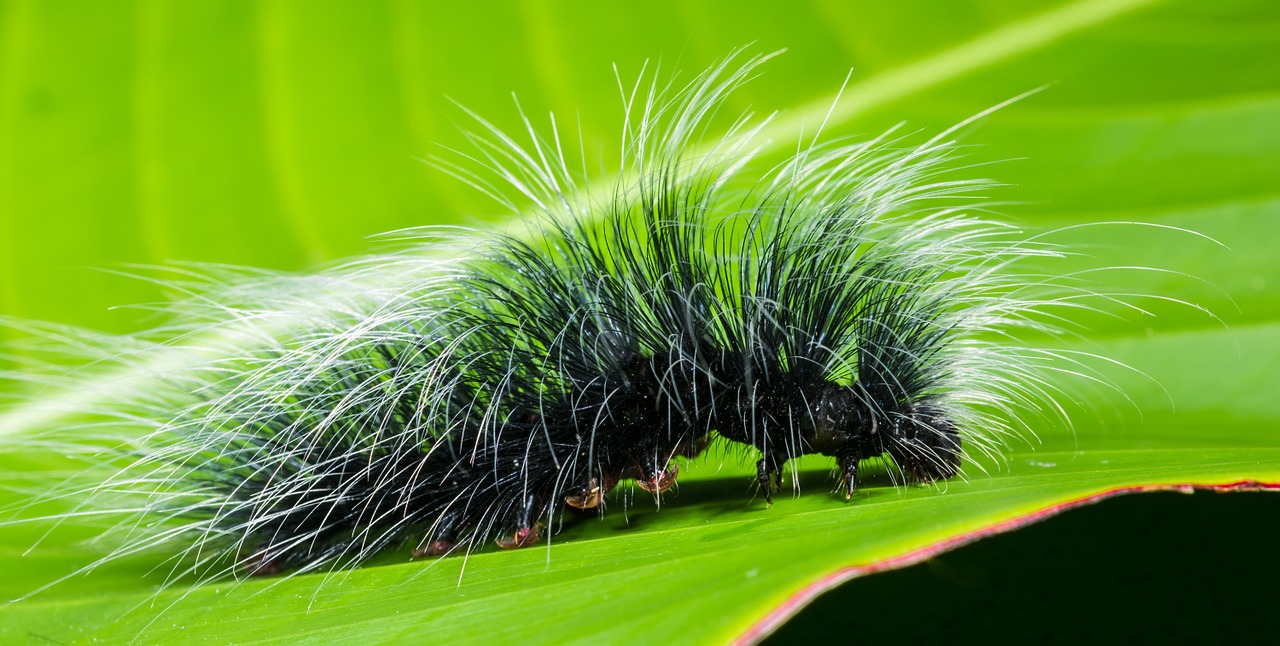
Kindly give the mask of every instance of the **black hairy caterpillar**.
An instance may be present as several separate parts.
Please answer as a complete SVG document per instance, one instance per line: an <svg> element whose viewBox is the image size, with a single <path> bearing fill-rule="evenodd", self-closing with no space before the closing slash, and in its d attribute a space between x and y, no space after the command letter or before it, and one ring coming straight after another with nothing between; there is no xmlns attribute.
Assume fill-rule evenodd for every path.
<svg viewBox="0 0 1280 646"><path fill-rule="evenodd" d="M926 482L954 477L966 450L994 453L1004 438L1025 431L1019 416L1052 405L1052 386L1042 373L1073 356L991 341L1017 338L1020 330L1056 331L1055 307L1073 308L1087 291L1059 278L1014 273L1009 267L1021 259L1057 257L1063 252L973 215L988 181L949 179L959 153L948 132L908 148L887 133L871 141L816 143L753 177L752 143L766 122L740 118L708 149L693 153L727 94L751 77L761 57L735 68L727 61L679 89L638 82L625 96L624 168L611 193L603 200L580 188L587 173L572 171L557 133L546 139L528 125L528 147L483 122L472 153L441 166L502 200L487 175L512 187L540 213L533 236L453 235L425 246L456 251L452 262L422 260L414 250L341 267L329 290L386 279L296 337L191 372L125 415L156 427L129 447L138 459L92 492L103 499L119 494L145 498L114 511L135 510L122 525L129 534L117 555L173 542L183 546L174 571L203 577L309 571L357 564L383 549L411 541L415 555L445 555L493 540L503 547L530 546L568 507L601 510L608 491L627 478L658 496L676 483L675 456L697 457L715 437L758 451L758 485L771 502L786 463L808 453L833 457L846 499L856 490L860 462L885 457L908 479ZM288 284L267 279L258 298L266 302Z"/></svg>

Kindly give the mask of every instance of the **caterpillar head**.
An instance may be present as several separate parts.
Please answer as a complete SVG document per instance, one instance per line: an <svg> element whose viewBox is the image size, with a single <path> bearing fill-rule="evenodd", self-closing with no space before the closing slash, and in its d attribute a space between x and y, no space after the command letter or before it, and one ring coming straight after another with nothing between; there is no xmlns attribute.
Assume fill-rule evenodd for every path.
<svg viewBox="0 0 1280 646"><path fill-rule="evenodd" d="M930 405L912 405L902 412L887 410L859 388L833 385L824 390L811 411L813 423L811 435L807 439L813 451L839 458L850 493L854 484L858 461L888 454L902 471L918 481L929 482L950 478L958 472L961 459L961 445L958 427L941 409Z"/></svg>

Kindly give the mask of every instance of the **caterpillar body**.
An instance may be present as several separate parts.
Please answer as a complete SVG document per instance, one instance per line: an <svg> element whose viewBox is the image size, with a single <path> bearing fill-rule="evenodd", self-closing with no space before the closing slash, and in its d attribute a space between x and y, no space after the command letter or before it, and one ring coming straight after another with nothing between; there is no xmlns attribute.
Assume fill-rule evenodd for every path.
<svg viewBox="0 0 1280 646"><path fill-rule="evenodd" d="M1054 387L1044 371L1072 356L1010 344L1024 331L1057 331L1056 307L1075 308L1084 292L1065 279L1019 273L1012 268L1022 259L1057 257L1064 252L976 215L990 181L951 179L959 154L951 129L918 146L906 146L891 132L869 141L811 142L786 162L761 171L752 146L768 119L741 118L709 146L700 141L726 96L754 73L763 56L737 66L729 60L679 88L639 82L625 94L624 162L613 190L602 198L584 189L586 172L574 172L557 132L544 138L530 125L526 146L483 121L473 152L438 161L443 168L501 199L511 188L537 210L533 235L414 233L434 240L335 270L345 280L371 276L387 282L308 332L190 373L173 392L120 415L150 421L155 430L130 445L134 463L91 491L101 499L126 493L144 502L118 505L129 535L116 554L178 543L175 571L208 578L349 566L405 542L419 556L450 554L493 541L508 549L534 544L569 508L603 510L608 491L629 478L656 497L677 482L676 456L696 457L717 437L756 455L759 490L770 503L789 461L810 453L832 457L843 497L855 494L861 463L882 458L908 480L931 482L955 477L966 451L996 455L1005 438L1025 433L1025 415L1053 408ZM267 279L259 297L265 303L289 283ZM423 249L457 256L449 261L422 260Z"/></svg>

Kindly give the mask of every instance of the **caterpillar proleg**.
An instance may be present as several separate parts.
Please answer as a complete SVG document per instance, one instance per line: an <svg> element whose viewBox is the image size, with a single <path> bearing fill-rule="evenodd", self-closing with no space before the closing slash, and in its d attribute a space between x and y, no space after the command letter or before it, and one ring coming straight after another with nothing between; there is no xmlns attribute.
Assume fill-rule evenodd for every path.
<svg viewBox="0 0 1280 646"><path fill-rule="evenodd" d="M176 544L173 573L207 579L354 566L386 548L403 546L417 556L442 556L491 543L514 549L538 542L573 508L603 512L610 490L626 479L658 497L678 481L677 457L695 458L717 440L754 456L759 494L771 504L793 459L813 453L831 457L842 497L853 499L864 463L884 459L907 481L934 482L956 477L966 454L997 455L1007 438L1029 434L1028 416L1055 414L1053 371L1080 371L1079 358L1016 343L1025 334L1058 333L1066 314L1097 295L1066 277L1020 271L1023 261L1061 257L1067 252L987 216L989 180L954 178L965 170L953 127L917 145L894 129L866 141L811 139L783 163L767 166L753 155L768 118L740 117L714 140L707 133L730 92L754 75L765 56L735 64L732 58L685 84L664 84L651 74L624 88L623 162L608 192L591 192L585 153L577 161L553 120L545 133L525 118L526 133L508 135L477 116L472 150L447 152L437 165L527 215L532 232L501 234L433 229L399 232L405 249L354 261L308 279L257 278L202 296L220 316L254 328L253 307L326 294L301 330L179 373L165 387L123 403L109 415L151 428L125 445L130 464L89 490L83 513L118 514L124 537L114 556Z"/></svg>

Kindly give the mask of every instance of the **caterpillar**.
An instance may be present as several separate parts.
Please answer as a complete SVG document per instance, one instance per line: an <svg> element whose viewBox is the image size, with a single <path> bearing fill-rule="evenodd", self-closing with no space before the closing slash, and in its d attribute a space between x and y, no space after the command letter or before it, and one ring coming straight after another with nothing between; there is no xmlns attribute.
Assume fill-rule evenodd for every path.
<svg viewBox="0 0 1280 646"><path fill-rule="evenodd" d="M965 168L954 135L972 119L913 146L897 129L865 141L814 139L782 163L767 167L756 158L757 141L770 118L739 117L719 139L706 139L729 94L752 77L767 55L736 63L733 56L682 86L643 74L624 94L623 161L609 190L592 192L586 159L572 162L554 122L544 135L524 117L526 144L473 114L479 131L466 133L474 148L434 158L438 167L526 214L531 233L492 233L431 228L398 232L405 246L306 278L242 277L197 299L221 324L244 323L268 341L185 371L107 413L152 429L125 444L129 464L87 491L89 513L117 514L125 538L111 557L177 544L172 575L210 579L355 566L386 549L405 545L416 557L443 556L489 544L513 549L535 544L575 509L603 513L611 490L627 479L656 498L676 485L679 458L695 458L718 440L755 459L758 491L770 505L794 459L816 453L833 459L836 488L851 500L867 461L883 461L907 482L939 482L958 476L965 454L997 456L1006 440L1030 433L1029 416L1055 415L1053 371L1083 371L1080 357L1016 343L1027 335L1060 334L1068 311L1097 294L1063 277L1018 270L1023 261L1061 257L1067 252L987 217L989 180L955 178ZM281 302L311 303L323 293L303 328L278 341L250 310Z"/></svg>

